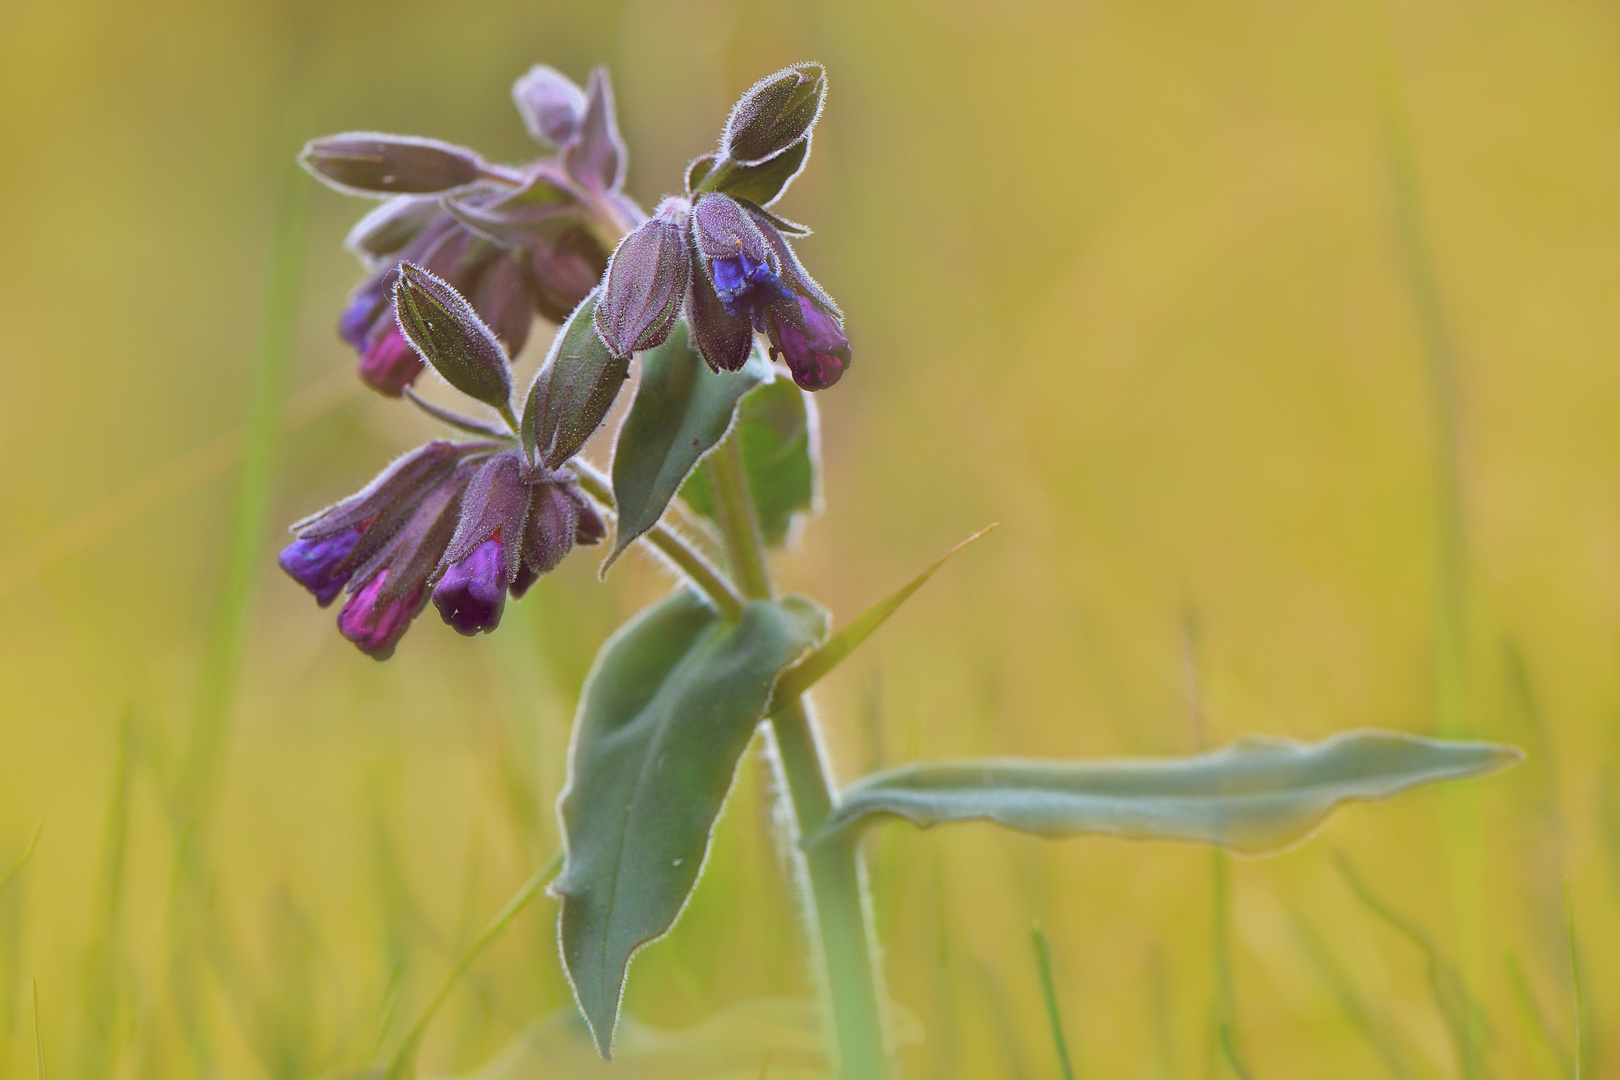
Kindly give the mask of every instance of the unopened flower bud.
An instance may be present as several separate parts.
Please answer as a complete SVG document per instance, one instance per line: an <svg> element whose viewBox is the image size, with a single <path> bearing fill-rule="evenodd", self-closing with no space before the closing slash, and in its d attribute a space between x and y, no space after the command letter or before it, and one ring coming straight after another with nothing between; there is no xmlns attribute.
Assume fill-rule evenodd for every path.
<svg viewBox="0 0 1620 1080"><path fill-rule="evenodd" d="M345 248L361 257L363 261L379 260L398 252L419 235L436 218L443 214L439 197L432 195L401 195L383 202L365 216L351 229L344 242Z"/></svg>
<svg viewBox="0 0 1620 1080"><path fill-rule="evenodd" d="M851 362L850 346L839 322L805 296L796 297L800 318L796 323L775 305L769 309L768 322L773 355L780 354L786 362L797 385L808 391L822 390L836 383Z"/></svg>
<svg viewBox="0 0 1620 1080"><path fill-rule="evenodd" d="M512 394L507 358L493 332L479 317L472 305L444 280L414 264L403 263L395 293L400 327L413 348L457 390L496 408L507 405Z"/></svg>
<svg viewBox="0 0 1620 1080"><path fill-rule="evenodd" d="M535 296L526 268L512 257L501 257L490 263L480 276L470 298L473 306L504 346L507 356L515 358L520 354L527 340L534 320Z"/></svg>
<svg viewBox="0 0 1620 1080"><path fill-rule="evenodd" d="M345 564L365 530L356 524L330 535L297 539L280 552L278 561L281 568L314 595L320 607L327 607L347 583L353 567Z"/></svg>
<svg viewBox="0 0 1620 1080"><path fill-rule="evenodd" d="M808 133L818 118L824 98L825 74L820 64L806 63L784 69L757 82L737 102L728 118L721 143L722 155L742 165L757 164L782 152Z"/></svg>
<svg viewBox="0 0 1620 1080"><path fill-rule="evenodd" d="M594 325L611 354L622 357L660 345L667 339L685 298L690 272L690 261L681 223L669 217L655 216L636 228L619 243L608 265L606 281L594 314Z"/></svg>
<svg viewBox="0 0 1620 1080"><path fill-rule="evenodd" d="M606 525L601 515L587 496L575 485L570 484L567 489L569 495L576 504L578 511L578 518L575 529L575 541L577 545L590 546L598 544L606 537Z"/></svg>
<svg viewBox="0 0 1620 1080"><path fill-rule="evenodd" d="M433 591L432 598L444 622L464 636L490 632L497 627L503 612L509 580L504 572L503 545L497 537L480 544L466 557L449 565Z"/></svg>
<svg viewBox="0 0 1620 1080"><path fill-rule="evenodd" d="M477 180L485 168L482 158L469 149L433 139L375 133L349 133L313 140L305 146L299 160L310 173L338 190L362 194L434 193L453 189Z"/></svg>
<svg viewBox="0 0 1620 1080"><path fill-rule="evenodd" d="M512 89L513 100L531 137L547 147L560 148L572 140L579 131L587 100L584 91L554 68L541 64L533 67L515 82Z"/></svg>
<svg viewBox="0 0 1620 1080"><path fill-rule="evenodd" d="M527 466L518 452L505 452L489 458L472 477L464 494L456 530L443 554L444 573L432 596L444 620L464 635L490 631L499 623L506 590L516 575L521 561L524 528L530 509L531 494Z"/></svg>
<svg viewBox="0 0 1620 1080"><path fill-rule="evenodd" d="M401 396L405 387L411 385L420 374L425 366L417 352L413 350L396 324L388 324L382 328L381 333L367 344L359 362L359 375L364 382L383 394L393 397Z"/></svg>
<svg viewBox="0 0 1620 1080"><path fill-rule="evenodd" d="M542 316L555 323L562 323L599 283L606 268L609 255L585 229L572 228L559 235L554 242L535 245L531 253L529 266L531 281L536 290L536 305Z"/></svg>
<svg viewBox="0 0 1620 1080"><path fill-rule="evenodd" d="M379 661L388 659L416 616L425 604L425 584L419 584L402 594L386 596L385 591L391 573L385 568L371 578L345 605L338 618L339 632L363 652Z"/></svg>

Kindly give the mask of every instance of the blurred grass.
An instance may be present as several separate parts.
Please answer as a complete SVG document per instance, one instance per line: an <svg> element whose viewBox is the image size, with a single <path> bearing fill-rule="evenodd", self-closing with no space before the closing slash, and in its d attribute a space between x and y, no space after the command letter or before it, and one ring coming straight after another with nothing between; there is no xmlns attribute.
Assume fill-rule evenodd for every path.
<svg viewBox="0 0 1620 1080"><path fill-rule="evenodd" d="M599 586L587 558L537 586L493 637L467 643L424 620L386 666L365 661L271 564L282 524L352 489L431 427L351 387L333 323L357 270L338 242L361 205L306 185L302 249L285 247L289 141L354 127L463 139L496 159L527 152L506 88L529 63L613 64L638 198L650 203L712 139L732 95L765 70L813 55L828 62L832 97L811 165L782 209L818 229L800 252L849 313L858 366L821 404L828 508L785 569L845 622L984 520L1003 522L973 559L955 561L818 691L842 775L923 756L1172 753L1189 749L1187 612L1196 610L1197 724L1212 745L1250 731L1309 738L1363 724L1468 732L1527 746L1530 766L1480 783L1459 800L1478 825L1471 855L1436 793L1342 814L1324 841L1269 861L1226 861L1218 915L1207 852L1097 840L1053 845L978 829L873 838L874 896L895 997L924 1019L908 1076L1047 1076L1051 1035L1024 933L1038 919L1052 947L1054 990L1092 1076L1197 1076L1226 1067L1212 1008L1232 1016L1243 1071L1265 1076L1463 1075L1422 955L1346 888L1331 853L1343 849L1368 890L1460 968L1493 1036L1478 1043L1478 1075L1545 1075L1576 1059L1572 964L1580 963L1586 1076L1616 1067L1604 1033L1620 1029L1620 366L1620 61L1620 13L1584 2L1228 4L989 2L671 3L235 3L12 0L0 44L0 374L0 866L20 868L0 883L0 1076L115 1076L304 1076L386 1060L472 939L551 853L573 701L597 644L663 582L641 563ZM748 764L683 923L635 964L627 1010L662 1029L689 1026L740 1000L807 992L794 915L771 842L769 781ZM547 904L537 903L473 964L424 1033L419 1062L436 1073L471 1072L524 1025L567 1007ZM195 838L180 799L209 759L218 781ZM266 368L276 311L289 312L285 370ZM1434 390L1434 305L1444 315L1445 386ZM1397 86L1405 138L1391 148L1390 89ZM1562 882L1582 920L1571 957Z"/></svg>

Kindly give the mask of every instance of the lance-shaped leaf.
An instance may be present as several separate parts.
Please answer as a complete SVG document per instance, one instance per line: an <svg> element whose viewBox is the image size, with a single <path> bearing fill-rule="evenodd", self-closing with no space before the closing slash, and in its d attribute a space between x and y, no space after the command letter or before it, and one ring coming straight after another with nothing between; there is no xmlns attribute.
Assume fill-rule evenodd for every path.
<svg viewBox="0 0 1620 1080"><path fill-rule="evenodd" d="M870 607L852 622L842 628L781 676L769 711L773 712L780 706L801 695L844 660L882 625L953 556L997 527L997 523L993 523L954 546L899 589Z"/></svg>
<svg viewBox="0 0 1620 1080"><path fill-rule="evenodd" d="M789 542L797 517L816 510L819 488L819 442L815 409L812 398L786 378L776 378L751 390L742 400L738 413L736 436L742 456L748 486L764 542L777 548ZM713 519L717 514L714 499L703 471L693 471L680 490L681 497L699 514Z"/></svg>
<svg viewBox="0 0 1620 1080"><path fill-rule="evenodd" d="M618 516L614 545L604 563L603 573L636 538L656 524L668 504L697 464L723 437L731 423L738 400L764 378L770 369L756 349L741 371L713 373L690 345L686 322L677 322L665 344L641 354L642 374L631 408L618 434L612 465L613 490Z"/></svg>
<svg viewBox="0 0 1620 1080"><path fill-rule="evenodd" d="M529 389L520 426L526 448L532 453L537 451L548 468L556 468L575 455L601 424L628 375L629 357L612 357L593 326L595 307L601 291L597 288L585 298L556 333L549 352Z"/></svg>
<svg viewBox="0 0 1620 1080"><path fill-rule="evenodd" d="M1304 841L1341 802L1385 798L1415 786L1495 771L1523 760L1519 750L1495 744L1439 741L1391 731L1364 730L1341 734L1315 744L1260 738L1244 739L1214 752L1191 758L1078 762L994 760L913 765L869 776L846 788L826 825L808 844L876 815L896 815L924 828L947 822L983 820L1050 838L1096 833L1132 839L1169 839L1220 845L1242 853L1260 855Z"/></svg>
<svg viewBox="0 0 1620 1080"><path fill-rule="evenodd" d="M681 591L639 615L604 645L583 690L570 759L569 779L558 805L567 852L564 871L550 891L561 899L559 936L564 963L579 1005L604 1056L610 1048L626 971L632 953L671 928L699 875L711 830L778 672L823 632L825 615L805 601L750 602L734 624L691 593Z"/></svg>
<svg viewBox="0 0 1620 1080"><path fill-rule="evenodd" d="M803 170L810 148L810 138L806 136L776 156L759 164L743 165L727 160L716 166L689 168L688 179L689 190L724 193L764 207L776 201Z"/></svg>
<svg viewBox="0 0 1620 1080"><path fill-rule="evenodd" d="M479 155L468 149L433 139L377 133L348 133L314 140L306 144L298 159L307 171L330 186L348 193L367 195L441 192L478 180L485 166Z"/></svg>
<svg viewBox="0 0 1620 1080"><path fill-rule="evenodd" d="M456 389L477 400L496 407L507 407L512 392L507 356L492 330L485 324L469 302L447 282L423 268L408 262L401 264L395 294L399 326L414 350Z"/></svg>

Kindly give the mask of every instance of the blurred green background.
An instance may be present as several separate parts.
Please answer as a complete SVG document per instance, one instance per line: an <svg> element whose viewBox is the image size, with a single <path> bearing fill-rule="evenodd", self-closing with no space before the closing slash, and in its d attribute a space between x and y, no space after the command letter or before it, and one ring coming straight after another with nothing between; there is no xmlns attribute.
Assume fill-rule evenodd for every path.
<svg viewBox="0 0 1620 1080"><path fill-rule="evenodd" d="M1089 1076L1234 1076L1221 1025L1249 1076L1570 1076L1575 1028L1562 889L1569 880L1586 998L1587 1076L1620 1068L1620 85L1620 9L1588 0L1189 4L1103 0L526 3L0 0L0 876L38 847L0 887L0 1075L34 1075L34 980L50 1076L300 1076L362 1065L391 1048L465 943L552 850L572 705L597 644L666 582L638 558L599 585L591 556L575 557L477 641L423 618L387 665L365 659L273 564L284 524L353 489L431 428L410 410L360 391L333 323L358 270L338 242L364 207L292 172L303 139L349 128L402 131L463 141L496 160L531 156L507 88L530 63L613 68L635 195L649 206L712 141L734 95L783 62L824 60L832 89L811 163L781 209L818 230L799 251L848 312L857 366L821 404L827 510L785 562L785 577L847 619L970 531L999 520L817 693L841 776L920 757L1178 754L1253 732L1313 739L1364 724L1510 740L1532 755L1512 773L1341 812L1310 845L1267 861L1220 860L1194 847L1092 840L1052 844L974 826L921 834L887 826L869 844L875 906L894 994L924 1034L904 1058L911 1077L1057 1076L1028 931L1044 925L1078 1071ZM642 1022L683 1028L739 1000L807 993L796 915L778 874L765 772L749 758L695 898L674 934L635 962L625 1007ZM568 1006L545 900L477 965L431 1030L420 1060L429 1073L471 1072L527 1022ZM283 419L271 441L249 437L279 221L296 223L296 329L287 370L258 377ZM1480 1065L1460 1063L1423 949L1355 896L1338 861L1423 933L1479 1005ZM240 467L247 445L270 464L266 488Z"/></svg>

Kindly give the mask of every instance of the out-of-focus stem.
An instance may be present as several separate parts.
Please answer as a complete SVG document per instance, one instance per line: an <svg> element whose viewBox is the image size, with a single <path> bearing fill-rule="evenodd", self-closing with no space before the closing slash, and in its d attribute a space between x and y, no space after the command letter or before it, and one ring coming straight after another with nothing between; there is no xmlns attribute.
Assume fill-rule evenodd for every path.
<svg viewBox="0 0 1620 1080"><path fill-rule="evenodd" d="M863 869L854 836L828 838L801 855L807 894L801 898L811 916L837 1068L840 1080L886 1080L891 1076L884 1022L885 997L874 955ZM801 697L784 702L770 718L780 770L792 806L797 839L817 833L829 814L834 801L832 780L809 713ZM750 599L768 599L774 594L764 547L735 436L729 436L706 463L716 501L721 528L734 571Z"/></svg>

